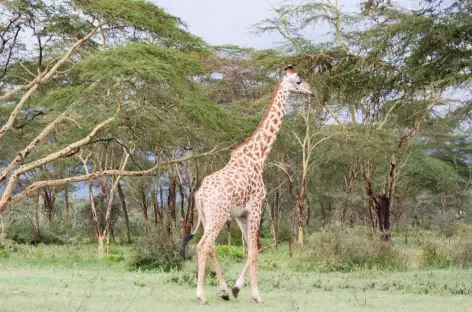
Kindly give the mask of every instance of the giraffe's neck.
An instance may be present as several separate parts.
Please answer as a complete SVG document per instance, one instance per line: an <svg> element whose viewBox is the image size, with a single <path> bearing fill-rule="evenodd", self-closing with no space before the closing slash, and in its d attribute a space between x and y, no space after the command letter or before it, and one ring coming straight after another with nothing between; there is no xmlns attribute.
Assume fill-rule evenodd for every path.
<svg viewBox="0 0 472 312"><path fill-rule="evenodd" d="M232 152L232 158L237 158L245 155L248 158L253 160L263 166L270 152L278 134L285 114L288 95L288 91L284 88L282 83L280 81L275 90L268 108L261 120L257 128L249 138Z"/></svg>

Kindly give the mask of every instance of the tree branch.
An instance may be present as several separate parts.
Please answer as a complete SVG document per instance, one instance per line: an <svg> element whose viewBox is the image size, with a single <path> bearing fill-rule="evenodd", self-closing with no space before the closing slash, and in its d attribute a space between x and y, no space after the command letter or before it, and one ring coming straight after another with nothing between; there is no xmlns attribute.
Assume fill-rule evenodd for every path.
<svg viewBox="0 0 472 312"><path fill-rule="evenodd" d="M0 213L2 210L2 206L9 201L9 200L20 175L28 171L60 158L69 156L69 155L82 146L88 143L96 134L100 130L115 119L112 117L99 124L84 138L71 144L63 149L40 159L24 165L17 169L10 179L0 200Z"/></svg>
<svg viewBox="0 0 472 312"><path fill-rule="evenodd" d="M10 163L7 167L0 172L0 182L4 181L7 175L9 175L14 168L29 154L33 151L37 144L41 143L44 138L52 131L54 130L57 125L64 121L69 119L65 116L65 112L56 119L46 126L39 135L30 142L30 144L21 151L18 154Z"/></svg>
<svg viewBox="0 0 472 312"><path fill-rule="evenodd" d="M36 190L47 187L54 187L76 182L86 181L105 176L120 176L124 177L143 176L148 176L153 174L162 167L186 161L191 159L203 157L221 152L229 149L230 148L218 149L214 148L208 152L181 158L159 163L149 169L141 171L105 170L78 176L46 181L38 181L31 184L15 196L11 196L11 190L9 194L5 193L0 201L0 214L6 209L9 204L12 204L20 201Z"/></svg>
<svg viewBox="0 0 472 312"><path fill-rule="evenodd" d="M56 72L61 65L68 60L76 48L86 41L90 39L94 35L97 30L103 24L99 24L99 25L95 27L84 37L75 42L57 63L48 71L43 75L43 73L39 73L34 80L29 83L29 84L10 91L1 96L0 97L0 101L5 101L10 99L18 93L23 90L29 89L22 97L18 103L5 124L1 127L0 132L0 139L10 129L14 122L17 116L28 99L34 94L41 84L46 83Z"/></svg>

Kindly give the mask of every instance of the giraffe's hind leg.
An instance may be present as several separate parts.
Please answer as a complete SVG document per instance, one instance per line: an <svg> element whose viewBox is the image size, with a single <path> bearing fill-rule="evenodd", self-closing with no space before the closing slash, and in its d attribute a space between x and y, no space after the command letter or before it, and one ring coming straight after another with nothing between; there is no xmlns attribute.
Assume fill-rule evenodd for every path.
<svg viewBox="0 0 472 312"><path fill-rule="evenodd" d="M242 271L240 276L233 287L232 288L232 292L235 298L237 298L240 291L243 286L244 286L246 277L250 266L250 262L249 259L248 259ZM248 245L248 221L246 216L242 217L236 218L236 221L243 235L246 245Z"/></svg>
<svg viewBox="0 0 472 312"><path fill-rule="evenodd" d="M212 260L213 268L215 272L219 282L219 285L220 297L226 301L230 299L229 297L229 293L227 284L223 276L221 269L221 267L217 259L216 254L216 249L215 245L214 245L210 253L210 259Z"/></svg>
<svg viewBox="0 0 472 312"><path fill-rule="evenodd" d="M216 257L216 250L215 241L219 233L223 227L226 220L214 220L217 222L208 222L205 227L205 232L201 240L197 246L198 254L198 275L197 296L203 305L207 303L204 293L204 277L206 266L206 261L209 256L219 282L220 297L225 300L229 300L229 292L227 284L223 276L220 265Z"/></svg>
<svg viewBox="0 0 472 312"><path fill-rule="evenodd" d="M204 293L204 282L206 266L207 257L208 253L205 248L205 245L209 235L205 232L201 239L197 245L197 260L198 264L197 287L197 297L200 301L201 304L207 304L207 302Z"/></svg>

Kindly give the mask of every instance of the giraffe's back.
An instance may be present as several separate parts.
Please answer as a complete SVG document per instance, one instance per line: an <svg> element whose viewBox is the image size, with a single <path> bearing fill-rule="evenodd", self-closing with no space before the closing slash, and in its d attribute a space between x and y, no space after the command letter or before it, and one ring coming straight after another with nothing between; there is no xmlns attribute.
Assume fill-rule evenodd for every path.
<svg viewBox="0 0 472 312"><path fill-rule="evenodd" d="M233 212L239 215L255 191L260 192L261 185L259 185L261 180L260 177L255 177L256 172L247 170L242 170L238 167L229 165L209 175L204 178L200 187L196 194L201 200L201 205L206 215L216 209L220 211L229 217L230 212L233 217L237 216Z"/></svg>

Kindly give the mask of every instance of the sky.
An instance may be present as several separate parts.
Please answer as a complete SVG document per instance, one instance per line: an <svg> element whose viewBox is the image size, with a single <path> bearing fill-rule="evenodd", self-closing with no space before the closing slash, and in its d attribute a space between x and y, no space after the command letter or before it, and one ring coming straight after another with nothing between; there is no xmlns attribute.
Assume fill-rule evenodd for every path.
<svg viewBox="0 0 472 312"><path fill-rule="evenodd" d="M250 47L261 49L273 47L275 41L280 39L276 36L267 36L269 35L258 36L250 33L252 24L255 24L272 15L271 8L267 0L239 0L235 1L223 0L152 0L150 1L165 9L171 14L180 17L188 26L188 30L193 34L201 37L208 43L212 45L229 44L233 44L245 47Z"/></svg>
<svg viewBox="0 0 472 312"><path fill-rule="evenodd" d="M244 47L249 47L260 49L273 48L280 45L282 38L275 34L256 35L250 32L254 30L253 25L262 21L267 18L277 16L271 7L283 3L283 0L238 0L234 1L226 0L149 0L152 2L165 9L171 14L181 18L188 26L187 30L193 34L201 37L208 43L212 45L232 44ZM343 11L356 11L356 8L362 0L338 0L339 4ZM417 0L398 0L391 3L409 7L416 7ZM317 25L315 31L317 36L321 37L327 32L327 28L322 25ZM284 1L290 3L296 3L300 1Z"/></svg>

